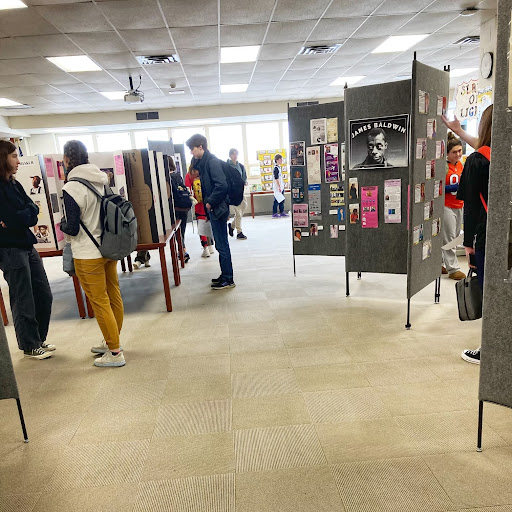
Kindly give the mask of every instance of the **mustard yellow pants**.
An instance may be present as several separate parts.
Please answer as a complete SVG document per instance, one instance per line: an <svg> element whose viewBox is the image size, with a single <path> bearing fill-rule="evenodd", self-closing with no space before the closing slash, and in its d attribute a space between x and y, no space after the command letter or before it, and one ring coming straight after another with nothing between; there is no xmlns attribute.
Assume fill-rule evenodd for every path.
<svg viewBox="0 0 512 512"><path fill-rule="evenodd" d="M117 262L104 258L96 259L74 259L75 271L82 287L93 308L98 323L108 347L112 351L119 349L120 345L119 339L124 317L124 310L119 285L117 269Z"/></svg>

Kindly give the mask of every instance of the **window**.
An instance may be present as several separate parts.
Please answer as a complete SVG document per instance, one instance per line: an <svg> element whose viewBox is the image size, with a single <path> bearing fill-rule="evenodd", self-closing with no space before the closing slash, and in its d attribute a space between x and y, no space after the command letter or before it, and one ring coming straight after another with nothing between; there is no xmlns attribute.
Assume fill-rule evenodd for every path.
<svg viewBox="0 0 512 512"><path fill-rule="evenodd" d="M169 141L169 137L167 129L162 130L140 131L134 131L135 145L135 149L148 149L148 140L161 141Z"/></svg>
<svg viewBox="0 0 512 512"><path fill-rule="evenodd" d="M186 128L178 128L172 129L172 138L174 144L185 144L186 140L190 137L195 134L200 134L205 136L205 131L204 127L188 127ZM192 157L189 149L185 145L186 166L187 170L190 163Z"/></svg>
<svg viewBox="0 0 512 512"><path fill-rule="evenodd" d="M284 150L285 148L288 152L289 150L289 128L288 121L282 121L283 144Z"/></svg>
<svg viewBox="0 0 512 512"><path fill-rule="evenodd" d="M213 126L209 128L209 134L208 147L217 157L223 160L227 160L229 157L229 150L232 148L236 148L239 154L238 159L243 164L244 160L242 125L225 125L223 126Z"/></svg>
<svg viewBox="0 0 512 512"><path fill-rule="evenodd" d="M261 150L280 149L280 132L279 122L271 122L269 123L261 123L247 124L246 129L248 156L248 161L251 163L255 163L258 161L257 156L257 151Z"/></svg>
<svg viewBox="0 0 512 512"><path fill-rule="evenodd" d="M66 142L70 140L78 140L82 142L86 147L88 152L95 152L93 140L93 136L89 134L77 134L75 135L68 135L58 136L58 144L60 153L63 153L63 149Z"/></svg>
<svg viewBox="0 0 512 512"><path fill-rule="evenodd" d="M128 150L132 148L129 132L113 132L111 133L101 133L97 134L97 143L99 152L108 152L122 150Z"/></svg>

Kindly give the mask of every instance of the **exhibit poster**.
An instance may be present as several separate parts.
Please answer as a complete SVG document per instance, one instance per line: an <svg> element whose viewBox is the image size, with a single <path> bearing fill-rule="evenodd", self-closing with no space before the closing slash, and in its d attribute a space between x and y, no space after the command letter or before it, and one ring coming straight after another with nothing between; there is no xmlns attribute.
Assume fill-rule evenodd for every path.
<svg viewBox="0 0 512 512"><path fill-rule="evenodd" d="M422 159L426 158L427 146L427 139L425 138L418 138L416 143L416 147L415 158L418 159Z"/></svg>
<svg viewBox="0 0 512 512"><path fill-rule="evenodd" d="M422 184L416 184L415 187L415 203L417 203L424 202L425 198L425 183L420 183Z"/></svg>
<svg viewBox="0 0 512 512"><path fill-rule="evenodd" d="M424 260L429 258L430 256L431 258L432 250L432 241L430 240L428 240L423 242L423 246L422 259Z"/></svg>
<svg viewBox="0 0 512 512"><path fill-rule="evenodd" d="M333 239L338 238L338 225L330 225L330 238Z"/></svg>
<svg viewBox="0 0 512 512"><path fill-rule="evenodd" d="M422 114L428 114L429 110L429 93L425 91L419 90L419 113Z"/></svg>
<svg viewBox="0 0 512 512"><path fill-rule="evenodd" d="M378 228L378 211L377 207L378 199L378 187L376 186L361 187L361 224L363 228Z"/></svg>
<svg viewBox="0 0 512 512"><path fill-rule="evenodd" d="M424 220L428 220L432 218L433 214L433 207L434 203L433 200L431 201L427 201L424 205Z"/></svg>
<svg viewBox="0 0 512 512"><path fill-rule="evenodd" d="M418 226L413 227L413 244L416 245L423 241L424 235L423 223Z"/></svg>
<svg viewBox="0 0 512 512"><path fill-rule="evenodd" d="M307 147L307 160L308 182L309 185L314 184L320 184L321 182L320 147L316 146L317 147Z"/></svg>
<svg viewBox="0 0 512 512"><path fill-rule="evenodd" d="M317 220L321 220L321 186L317 184L313 185L308 185L308 194L309 212L309 216L312 221Z"/></svg>
<svg viewBox="0 0 512 512"><path fill-rule="evenodd" d="M349 220L350 218L350 224L355 224L359 223L359 204L350 204L349 207L349 211L350 215Z"/></svg>
<svg viewBox="0 0 512 512"><path fill-rule="evenodd" d="M308 204L293 204L292 207L293 227L296 228L296 227L301 228L308 227L309 223L308 208Z"/></svg>
<svg viewBox="0 0 512 512"><path fill-rule="evenodd" d="M345 204L344 191L344 183L339 183L337 184L329 184L330 202L330 207L336 207L342 206Z"/></svg>
<svg viewBox="0 0 512 512"><path fill-rule="evenodd" d="M436 141L436 159L440 159L445 158L445 141L443 140L439 141Z"/></svg>
<svg viewBox="0 0 512 512"><path fill-rule="evenodd" d="M432 160L427 160L426 163L426 172L425 172L427 180L431 179L435 177L435 161L434 159Z"/></svg>
<svg viewBox="0 0 512 512"><path fill-rule="evenodd" d="M352 200L358 200L359 198L358 178L349 178L349 199Z"/></svg>
<svg viewBox="0 0 512 512"><path fill-rule="evenodd" d="M402 114L394 116L361 120L349 120L350 141L349 148L349 170L360 169L373 169L397 167L408 167L409 114Z"/></svg>
<svg viewBox="0 0 512 512"><path fill-rule="evenodd" d="M275 158L276 154L282 155L283 159L281 167L282 174L285 187L285 191L290 189L290 182L287 164L287 153L285 149L272 149L270 150L257 150L257 156L260 166L260 171L262 190L264 191L268 191L272 190L273 175L273 171L275 164Z"/></svg>
<svg viewBox="0 0 512 512"><path fill-rule="evenodd" d="M436 113L438 116L442 115L446 115L447 109L447 97L437 95L437 106Z"/></svg>
<svg viewBox="0 0 512 512"><path fill-rule="evenodd" d="M439 218L432 220L432 236L436 236L440 234L441 226L441 219Z"/></svg>
<svg viewBox="0 0 512 512"><path fill-rule="evenodd" d="M300 141L296 142L290 142L290 165L295 166L305 166L305 141Z"/></svg>
<svg viewBox="0 0 512 512"><path fill-rule="evenodd" d="M440 195L440 181L436 181L438 180L434 181L434 193L433 197L436 198L438 198Z"/></svg>
<svg viewBox="0 0 512 512"><path fill-rule="evenodd" d="M301 240L301 230L299 228L295 228L294 231L294 242L300 242Z"/></svg>
<svg viewBox="0 0 512 512"><path fill-rule="evenodd" d="M430 139L434 139L436 136L436 119L428 119L427 122L427 138Z"/></svg>
<svg viewBox="0 0 512 512"><path fill-rule="evenodd" d="M337 143L333 144L326 144L324 147L324 154L325 176L325 183L334 183L340 181L339 165L338 156L338 144Z"/></svg>
<svg viewBox="0 0 512 512"><path fill-rule="evenodd" d="M338 141L338 118L336 117L334 118L327 118L327 143L334 143Z"/></svg>
<svg viewBox="0 0 512 512"><path fill-rule="evenodd" d="M296 167L291 170L292 177L291 182L292 202L296 203L300 203L304 201L304 168Z"/></svg>
<svg viewBox="0 0 512 512"><path fill-rule="evenodd" d="M339 208L338 209L338 221L345 221L345 207L341 207ZM344 230L344 225L343 228Z"/></svg>
<svg viewBox="0 0 512 512"><path fill-rule="evenodd" d="M310 235L313 236L318 236L319 227L318 223L311 223L310 228Z"/></svg>
<svg viewBox="0 0 512 512"><path fill-rule="evenodd" d="M327 144L327 118L322 118L320 119L310 119L310 127L311 143L312 145L321 144Z"/></svg>
<svg viewBox="0 0 512 512"><path fill-rule="evenodd" d="M385 223L401 223L401 179L384 180L384 219Z"/></svg>

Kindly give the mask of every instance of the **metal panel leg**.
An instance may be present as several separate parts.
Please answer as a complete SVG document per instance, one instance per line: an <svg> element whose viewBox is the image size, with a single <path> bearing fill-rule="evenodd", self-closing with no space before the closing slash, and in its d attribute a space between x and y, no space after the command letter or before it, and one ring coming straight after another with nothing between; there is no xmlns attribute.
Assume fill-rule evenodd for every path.
<svg viewBox="0 0 512 512"><path fill-rule="evenodd" d="M349 272L346 272L346 295L347 297L350 296L349 279Z"/></svg>
<svg viewBox="0 0 512 512"><path fill-rule="evenodd" d="M18 398L16 399L20 420L21 424L24 438L24 442L27 443L29 442L28 436L26 428L23 414L20 399Z"/></svg>
<svg viewBox="0 0 512 512"><path fill-rule="evenodd" d="M483 414L483 401L479 401L479 407L478 428L477 448L477 452L481 452L482 450L482 436Z"/></svg>
<svg viewBox="0 0 512 512"><path fill-rule="evenodd" d="M406 329L410 329L411 328L410 317L410 299L408 299L407 304L407 322L405 326Z"/></svg>

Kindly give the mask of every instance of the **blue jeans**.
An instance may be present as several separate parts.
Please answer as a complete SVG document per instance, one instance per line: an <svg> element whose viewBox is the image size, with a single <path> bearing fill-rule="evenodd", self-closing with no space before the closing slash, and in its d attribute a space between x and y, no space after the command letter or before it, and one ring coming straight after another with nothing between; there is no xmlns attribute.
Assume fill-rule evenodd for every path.
<svg viewBox="0 0 512 512"><path fill-rule="evenodd" d="M277 214L278 206L281 214L284 212L285 200L279 203L276 198L274 198L273 209L273 214Z"/></svg>
<svg viewBox="0 0 512 512"><path fill-rule="evenodd" d="M215 246L219 254L219 261L221 269L221 278L222 278L229 282L233 282L233 270L230 249L228 239L227 222L227 218L220 220L216 220L210 217L211 228L215 243Z"/></svg>
<svg viewBox="0 0 512 512"><path fill-rule="evenodd" d="M477 275L482 292L483 294L484 276L485 255L485 251L484 251L479 250L475 251L475 262L477 269Z"/></svg>

